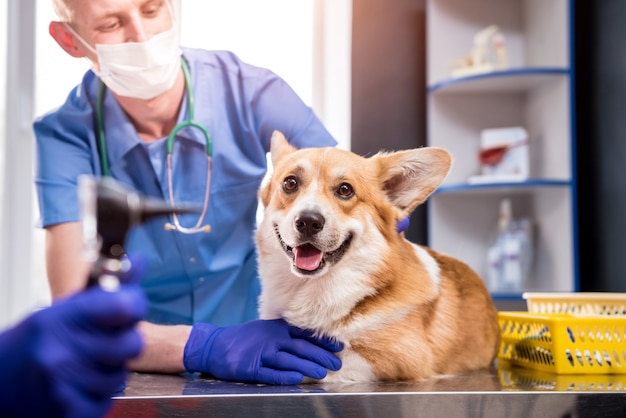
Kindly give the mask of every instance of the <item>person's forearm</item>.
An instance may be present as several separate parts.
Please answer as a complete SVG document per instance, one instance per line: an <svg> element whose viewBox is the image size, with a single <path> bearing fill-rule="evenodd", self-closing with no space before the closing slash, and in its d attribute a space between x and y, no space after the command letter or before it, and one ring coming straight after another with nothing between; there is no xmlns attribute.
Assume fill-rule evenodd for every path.
<svg viewBox="0 0 626 418"><path fill-rule="evenodd" d="M83 259L83 250L82 231L80 223L76 222L70 222L54 225L46 228L46 267L52 298L57 299L83 289L86 284L91 264Z"/></svg>
<svg viewBox="0 0 626 418"><path fill-rule="evenodd" d="M144 339L145 347L140 357L130 362L129 366L133 370L139 372L172 373L180 373L185 371L183 360L184 347L189 337L191 330L191 326L181 325L170 326L162 325L158 325L142 321L139 325L139 329Z"/></svg>

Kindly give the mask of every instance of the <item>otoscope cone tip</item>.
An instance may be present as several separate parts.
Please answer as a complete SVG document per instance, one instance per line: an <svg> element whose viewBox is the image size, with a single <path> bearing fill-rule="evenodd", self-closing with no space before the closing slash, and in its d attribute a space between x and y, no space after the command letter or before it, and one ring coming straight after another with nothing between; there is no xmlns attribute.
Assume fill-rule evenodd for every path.
<svg viewBox="0 0 626 418"><path fill-rule="evenodd" d="M180 214L189 213L197 213L202 211L202 207L187 206L172 207L169 203L157 199L147 198L143 197L141 203L141 207L140 214L142 221L156 216L167 215L174 213Z"/></svg>

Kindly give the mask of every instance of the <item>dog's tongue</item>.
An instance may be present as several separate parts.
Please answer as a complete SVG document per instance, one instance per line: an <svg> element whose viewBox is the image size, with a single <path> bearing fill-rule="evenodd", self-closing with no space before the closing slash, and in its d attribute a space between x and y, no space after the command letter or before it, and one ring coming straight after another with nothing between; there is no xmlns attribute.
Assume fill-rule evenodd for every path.
<svg viewBox="0 0 626 418"><path fill-rule="evenodd" d="M312 271L316 269L320 266L322 259L322 252L310 244L305 244L300 246L299 246L294 249L295 260L295 264L299 269L303 270Z"/></svg>

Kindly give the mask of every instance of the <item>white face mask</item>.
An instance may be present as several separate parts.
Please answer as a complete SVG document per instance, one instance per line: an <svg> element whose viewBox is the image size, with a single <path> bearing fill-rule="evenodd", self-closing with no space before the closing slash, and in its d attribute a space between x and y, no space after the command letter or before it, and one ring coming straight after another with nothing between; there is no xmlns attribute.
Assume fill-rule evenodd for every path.
<svg viewBox="0 0 626 418"><path fill-rule="evenodd" d="M89 49L98 57L98 64L92 62L92 69L108 87L118 95L142 99L151 99L163 93L172 87L181 68L181 52L176 26L154 36L144 42L131 42L112 44L95 44L95 50L74 31L70 26L66 24L69 30Z"/></svg>

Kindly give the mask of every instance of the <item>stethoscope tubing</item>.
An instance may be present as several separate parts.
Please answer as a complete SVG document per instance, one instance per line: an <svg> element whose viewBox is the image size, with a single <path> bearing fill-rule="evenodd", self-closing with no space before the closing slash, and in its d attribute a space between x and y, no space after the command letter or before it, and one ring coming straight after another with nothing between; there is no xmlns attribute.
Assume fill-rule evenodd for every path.
<svg viewBox="0 0 626 418"><path fill-rule="evenodd" d="M213 152L212 141L208 131L205 127L194 120L195 116L195 103L190 78L189 67L185 59L181 56L181 65L184 76L187 95L187 118L182 122L176 124L168 136L166 142L166 154L167 178L170 204L175 207L173 191L172 161L173 147L176 136L181 129L192 128L199 129L205 140L205 150L207 158L207 178L202 212L195 226L191 227L184 227L180 224L179 219L176 213L172 213L173 223L165 223L165 230L175 230L187 234L210 231L210 225L201 226L207 213L209 196L212 165L212 158ZM104 83L100 81L98 90L98 94L96 108L96 127L98 148L102 173L102 177L110 177L110 168L108 162L103 113L104 101L104 94L106 87Z"/></svg>

